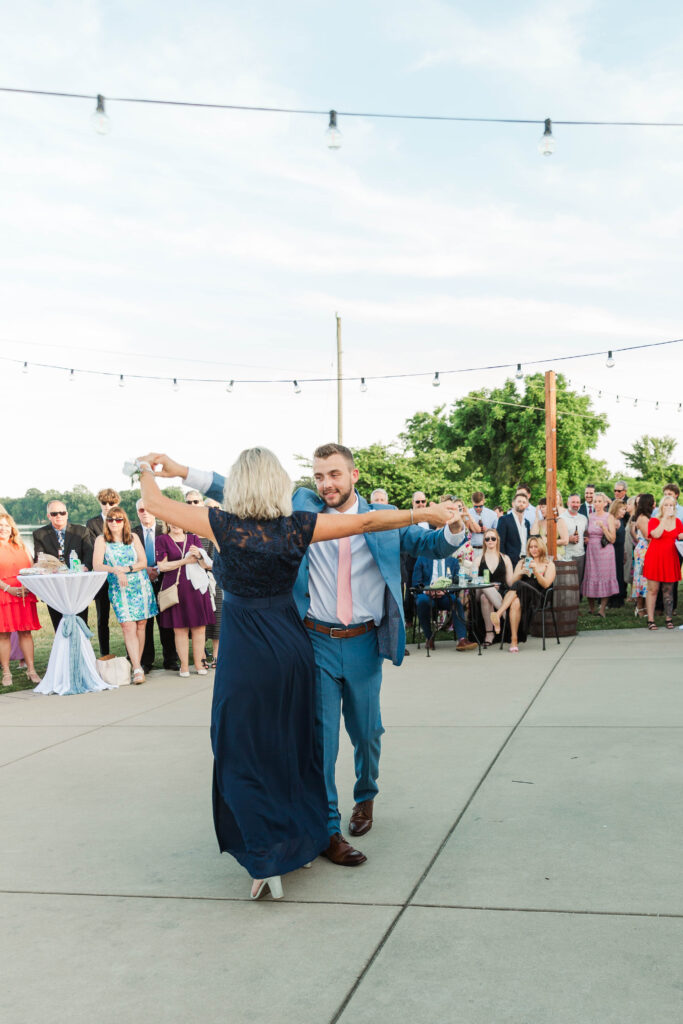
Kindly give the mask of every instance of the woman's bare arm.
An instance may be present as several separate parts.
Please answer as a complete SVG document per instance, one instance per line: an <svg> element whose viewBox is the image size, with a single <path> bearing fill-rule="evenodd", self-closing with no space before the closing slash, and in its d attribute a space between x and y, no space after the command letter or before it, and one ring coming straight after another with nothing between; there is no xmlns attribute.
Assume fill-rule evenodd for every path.
<svg viewBox="0 0 683 1024"><path fill-rule="evenodd" d="M436 526L455 525L457 514L454 510L443 505L432 504L425 509L407 511L399 510L378 510L355 514L318 514L312 539L313 543L361 534L368 532L380 532L400 528L424 521Z"/></svg>

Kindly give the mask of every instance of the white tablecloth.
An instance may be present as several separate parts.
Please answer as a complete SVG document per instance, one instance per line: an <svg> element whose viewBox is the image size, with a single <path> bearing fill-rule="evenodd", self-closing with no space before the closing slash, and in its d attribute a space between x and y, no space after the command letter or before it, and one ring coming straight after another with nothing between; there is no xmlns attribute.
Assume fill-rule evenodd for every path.
<svg viewBox="0 0 683 1024"><path fill-rule="evenodd" d="M100 589L108 574L99 572L34 575L19 574L21 583L41 600L65 616L75 615L88 606ZM57 630L46 672L41 683L35 688L34 693L67 695L73 693L70 669L70 640L62 631L63 619ZM84 669L83 678L88 691L98 691L113 688L102 679L97 672L95 654L87 636L78 628L78 641L81 646L81 655Z"/></svg>

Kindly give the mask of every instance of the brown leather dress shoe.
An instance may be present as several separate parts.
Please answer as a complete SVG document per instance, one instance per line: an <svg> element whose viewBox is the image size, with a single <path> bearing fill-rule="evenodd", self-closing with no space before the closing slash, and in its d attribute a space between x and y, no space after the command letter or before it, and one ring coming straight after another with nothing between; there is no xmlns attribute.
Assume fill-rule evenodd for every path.
<svg viewBox="0 0 683 1024"><path fill-rule="evenodd" d="M457 642L456 647L456 651L467 651L471 650L476 649L478 645L474 642L470 641L463 637Z"/></svg>
<svg viewBox="0 0 683 1024"><path fill-rule="evenodd" d="M426 639L425 644L425 650L435 650L435 643L434 636L432 635Z"/></svg>
<svg viewBox="0 0 683 1024"><path fill-rule="evenodd" d="M334 863L343 866L359 866L365 862L368 858L361 852L353 848L347 840L340 833L330 836L330 844L327 850L323 851L322 855Z"/></svg>
<svg viewBox="0 0 683 1024"><path fill-rule="evenodd" d="M368 800L354 805L349 824L349 831L352 836L356 837L361 836L369 832L372 827L373 821L373 800Z"/></svg>

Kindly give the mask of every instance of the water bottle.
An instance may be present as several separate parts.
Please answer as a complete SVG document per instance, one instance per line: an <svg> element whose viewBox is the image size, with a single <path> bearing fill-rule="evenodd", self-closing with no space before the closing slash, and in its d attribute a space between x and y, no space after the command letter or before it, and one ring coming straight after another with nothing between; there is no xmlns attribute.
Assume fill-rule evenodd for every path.
<svg viewBox="0 0 683 1024"><path fill-rule="evenodd" d="M70 553L69 560L69 568L70 572L81 572L81 562L73 548Z"/></svg>

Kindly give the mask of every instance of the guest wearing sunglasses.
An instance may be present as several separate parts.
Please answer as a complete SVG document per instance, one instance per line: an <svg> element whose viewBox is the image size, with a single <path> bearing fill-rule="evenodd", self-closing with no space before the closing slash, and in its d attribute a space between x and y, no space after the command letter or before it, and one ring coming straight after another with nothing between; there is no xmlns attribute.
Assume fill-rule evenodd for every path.
<svg viewBox="0 0 683 1024"><path fill-rule="evenodd" d="M34 548L34 561L38 561L39 555L43 553L53 556L65 564L69 563L70 554L73 550L85 569L92 568L93 551L92 540L85 526L68 523L68 510L62 500L54 499L47 503L48 524L33 532ZM48 606L48 610L55 632L63 616L57 610ZM88 619L88 607L78 614L87 625Z"/></svg>
<svg viewBox="0 0 683 1024"><path fill-rule="evenodd" d="M133 668L133 683L137 685L146 681L141 661L144 648L147 619L157 614L158 607L147 572L147 558L140 538L132 533L127 515L120 506L115 506L106 516L103 534L96 539L93 557L93 566L95 570L109 573L109 599L121 626L127 651Z"/></svg>
<svg viewBox="0 0 683 1024"><path fill-rule="evenodd" d="M197 506L201 506L204 504L204 500L201 495L197 490L189 490L185 495L185 503L188 505Z"/></svg>
<svg viewBox="0 0 683 1024"><path fill-rule="evenodd" d="M494 529L487 529L483 534L484 551L479 564L478 576L482 578L487 570L489 574L489 581L498 584L497 588L486 589L477 593L484 622L486 633L483 647L489 647L494 641L494 630L491 618L491 613L500 609L503 598L513 581L513 567L509 557L500 551L500 538L498 532Z"/></svg>
<svg viewBox="0 0 683 1024"><path fill-rule="evenodd" d="M110 606L108 591L106 580L102 587L95 597L95 602L97 614L97 633L101 657L110 654L110 641L109 628ZM118 492L111 488L104 488L98 492L97 497L102 512L85 522L93 547L98 536L102 535L106 517L111 509L118 506L121 500Z"/></svg>

